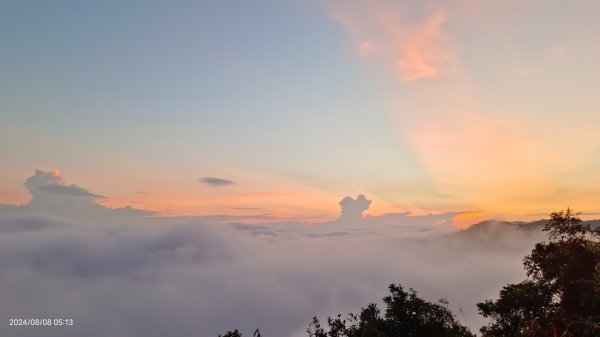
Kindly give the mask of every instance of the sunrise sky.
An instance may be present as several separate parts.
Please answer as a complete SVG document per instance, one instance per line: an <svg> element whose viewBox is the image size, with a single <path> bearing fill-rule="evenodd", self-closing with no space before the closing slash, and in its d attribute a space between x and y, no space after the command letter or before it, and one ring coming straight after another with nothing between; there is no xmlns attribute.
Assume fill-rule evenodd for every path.
<svg viewBox="0 0 600 337"><path fill-rule="evenodd" d="M23 183L37 169L53 172L68 185L74 184L97 195L97 203L112 207L130 206L155 211L159 215L269 215L313 221L336 218L342 197L363 194L373 201L368 214L468 212L476 218L528 218L570 206L587 213L600 211L600 24L600 1L578 1L576 7L559 0L487 1L348 0L262 1L143 1L40 1L34 6L25 1L2 1L0 7L0 204L24 204L31 198Z"/></svg>

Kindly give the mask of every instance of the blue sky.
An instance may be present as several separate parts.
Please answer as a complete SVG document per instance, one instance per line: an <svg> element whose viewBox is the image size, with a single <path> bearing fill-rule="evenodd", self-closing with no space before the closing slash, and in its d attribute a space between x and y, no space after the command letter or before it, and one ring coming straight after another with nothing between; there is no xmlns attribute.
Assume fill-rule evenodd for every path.
<svg viewBox="0 0 600 337"><path fill-rule="evenodd" d="M485 3L474 1L360 1L146 2L6 2L0 5L0 74L1 154L6 160L0 180L0 203L24 203L30 198L20 183L36 169L59 169L70 179L107 198L107 205L122 206L133 200L153 210L174 209L196 214L229 213L236 207L258 207L280 215L332 216L338 211L331 207L343 196L365 193L374 199L373 212L436 212L480 209L499 216L536 213L571 204L592 212L597 198L600 141L594 132L600 103L596 97L600 43L595 33L600 28L594 17L598 5L588 2L566 7L558 1ZM197 182L208 175L237 182L228 188L212 189ZM139 190L155 192L155 197L137 195ZM263 198L245 198L249 195L271 195Z"/></svg>

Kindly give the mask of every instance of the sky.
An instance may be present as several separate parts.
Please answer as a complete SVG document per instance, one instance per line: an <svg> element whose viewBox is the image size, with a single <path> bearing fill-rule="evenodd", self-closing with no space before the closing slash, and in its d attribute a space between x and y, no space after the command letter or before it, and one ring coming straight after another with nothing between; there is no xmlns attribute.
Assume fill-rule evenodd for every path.
<svg viewBox="0 0 600 337"><path fill-rule="evenodd" d="M215 336L235 327L249 335L258 327L265 336L305 337L309 319L359 311L362 306L381 300L389 283L399 283L431 301L446 298L457 319L475 331L488 322L477 312L476 303L497 297L501 286L524 280L523 258L545 235L534 227L485 219L536 220L569 206L591 219L600 215L600 99L596 91L600 86L600 3L596 1L520 0L493 1L451 0L61 1L0 1L0 302L0 318L71 318L76 324L70 327L16 327L0 324L0 336L109 336L114 337Z"/></svg>
<svg viewBox="0 0 600 337"><path fill-rule="evenodd" d="M0 4L0 141L1 145L0 204L26 205L32 197L24 181L38 170L59 177L52 193L87 193L99 205L120 209L129 206L160 216L210 215L266 217L316 222L336 219L343 196L365 195L372 203L366 213L376 216L393 213L432 214L457 213L457 225L489 218L524 219L571 206L580 212L598 212L600 177L600 102L596 90L600 84L600 22L596 18L600 5L597 1L582 1L566 6L561 0L455 1L262 0L258 1L57 1L47 2L5 1Z"/></svg>

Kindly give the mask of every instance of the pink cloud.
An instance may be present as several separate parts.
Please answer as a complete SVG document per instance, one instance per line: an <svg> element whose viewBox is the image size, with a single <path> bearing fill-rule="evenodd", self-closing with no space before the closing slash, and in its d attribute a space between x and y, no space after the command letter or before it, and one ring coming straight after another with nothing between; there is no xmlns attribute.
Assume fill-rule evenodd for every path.
<svg viewBox="0 0 600 337"><path fill-rule="evenodd" d="M402 80L417 80L422 78L433 77L439 74L442 68L445 68L454 56L454 52L449 49L445 42L446 37L440 29L446 19L446 15L442 12L436 12L426 18L424 23L415 30L405 42L404 40L398 50L399 55L397 60L398 74Z"/></svg>
<svg viewBox="0 0 600 337"><path fill-rule="evenodd" d="M358 52L362 57L382 64L395 73L396 77L403 81L411 81L435 77L451 72L455 67L455 53L450 42L450 37L444 30L444 25L448 18L448 13L443 9L426 7L410 13L408 9L400 3L385 0L369 2L334 2L330 10L332 18L344 26L353 38Z"/></svg>

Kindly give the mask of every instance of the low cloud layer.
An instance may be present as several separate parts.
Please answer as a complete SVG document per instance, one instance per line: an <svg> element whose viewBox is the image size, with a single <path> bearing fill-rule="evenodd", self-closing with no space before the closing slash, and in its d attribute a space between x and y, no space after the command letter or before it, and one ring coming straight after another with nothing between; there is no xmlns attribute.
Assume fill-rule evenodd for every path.
<svg viewBox="0 0 600 337"><path fill-rule="evenodd" d="M207 185L217 187L232 185L235 183L234 181L221 178L211 177L205 177L200 179L201 182Z"/></svg>
<svg viewBox="0 0 600 337"><path fill-rule="evenodd" d="M76 325L69 327L13 327L5 324L0 326L0 335L23 336L103 336L144 337L175 336L182 337L213 336L235 327L249 334L258 326L265 336L306 337L306 327L311 317L359 311L360 307L385 296L387 284L394 282L415 288L423 296L433 301L446 296L453 311L462 310L470 327L479 327L484 321L476 313L475 302L495 296L502 285L520 280L524 276L521 266L522 258L540 238L539 232L499 223L462 231L448 232L449 226L439 231L440 223L448 224L451 215L417 217L402 213L379 217L363 217L364 223L334 222L308 225L288 222L249 225L240 219L228 224L218 223L224 219L205 217L183 218L161 218L129 217L126 222L113 210L107 210L108 217L98 218L95 213L86 216L64 209L60 218L22 208L19 213L0 213L0 292L3 304L0 308L0 317L6 322L11 318L73 318ZM353 201L356 211L367 206L366 198L359 197ZM65 199L63 195L49 193L51 199ZM83 198L68 198L73 203Z"/></svg>

